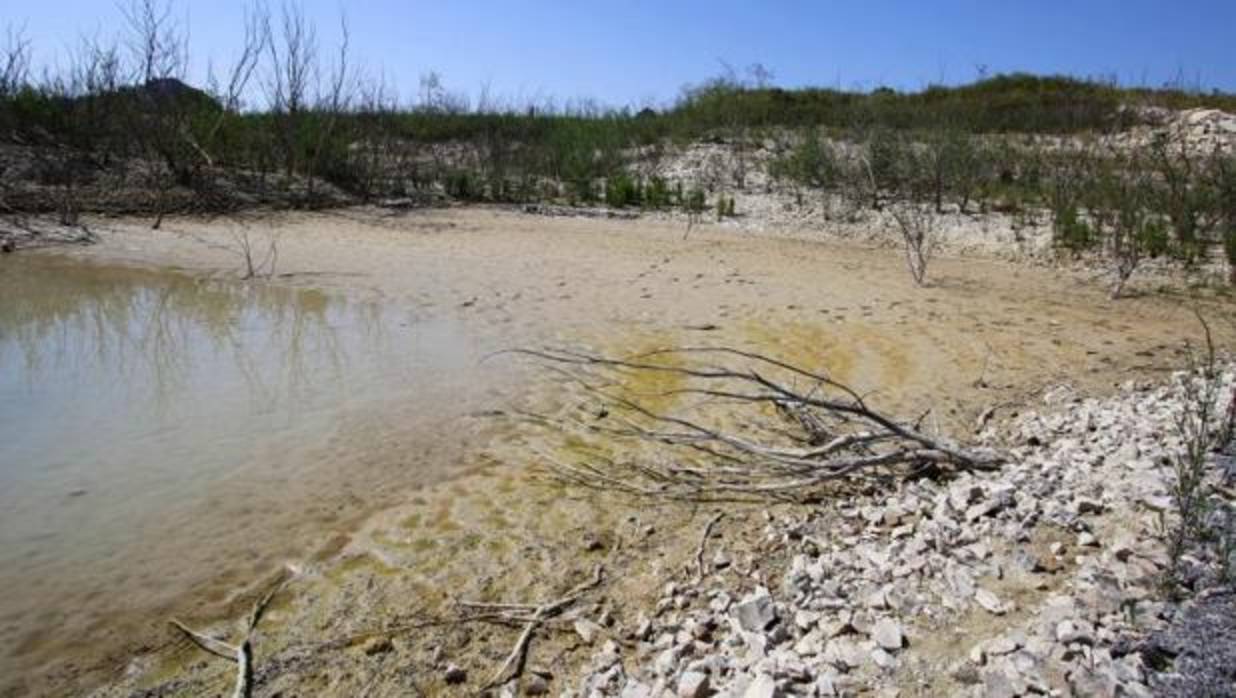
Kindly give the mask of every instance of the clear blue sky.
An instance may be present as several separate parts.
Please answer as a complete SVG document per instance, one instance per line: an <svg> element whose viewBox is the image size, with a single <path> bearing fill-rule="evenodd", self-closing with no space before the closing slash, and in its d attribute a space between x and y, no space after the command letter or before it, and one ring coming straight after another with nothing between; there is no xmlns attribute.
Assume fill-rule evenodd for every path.
<svg viewBox="0 0 1236 698"><path fill-rule="evenodd" d="M352 30L354 57L372 73L382 72L408 100L416 95L419 74L436 69L449 89L473 93L487 81L493 92L520 100L532 97L591 98L615 105L670 101L684 85L719 74L721 59L740 69L756 61L772 69L779 85L919 88L930 82L956 83L972 80L981 64L991 73L1019 70L1117 78L1121 83L1158 85L1181 76L1190 84L1236 92L1236 0L872 0L865 2L750 0L746 1L542 0L366 0L303 0L305 11L318 25L324 52L336 38L339 12L345 12ZM0 23L24 24L42 62L52 60L82 34L112 35L122 26L115 2L76 0L6 0ZM244 0L178 0L178 16L188 18L199 76L207 55L224 62L236 46Z"/></svg>

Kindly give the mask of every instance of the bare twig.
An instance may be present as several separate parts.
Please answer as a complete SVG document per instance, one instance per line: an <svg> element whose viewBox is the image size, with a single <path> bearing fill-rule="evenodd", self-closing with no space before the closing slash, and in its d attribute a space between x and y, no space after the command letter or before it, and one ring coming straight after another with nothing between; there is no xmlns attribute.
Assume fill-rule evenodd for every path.
<svg viewBox="0 0 1236 698"><path fill-rule="evenodd" d="M603 581L604 569L599 564L590 579L573 588L565 595L555 600L539 604L519 604L461 601L456 605L473 612L466 613L459 621L464 622L479 620L508 623L514 621L521 623L525 626L511 651L499 669L482 690L487 690L504 684L521 676L531 641L537 629L551 621L565 609L576 602L584 593L600 585Z"/></svg>
<svg viewBox="0 0 1236 698"><path fill-rule="evenodd" d="M291 575L285 572L275 584L255 603L247 619L243 636L240 642L234 645L192 629L176 619L170 619L170 624L180 631L198 647L209 653L237 663L237 674L232 698L250 698L252 685L252 651L251 642L252 636L266 609L274 597L284 586L291 579Z"/></svg>
<svg viewBox="0 0 1236 698"><path fill-rule="evenodd" d="M707 542L715 525L723 518L725 512L719 512L708 522L703 531L697 551L696 558L698 579L703 580L706 575L706 569L704 560L704 556Z"/></svg>

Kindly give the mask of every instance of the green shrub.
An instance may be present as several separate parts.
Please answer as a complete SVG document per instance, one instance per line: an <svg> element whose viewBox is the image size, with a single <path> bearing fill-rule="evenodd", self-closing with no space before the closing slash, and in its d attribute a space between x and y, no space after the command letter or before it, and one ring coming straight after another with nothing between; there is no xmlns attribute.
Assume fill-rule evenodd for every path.
<svg viewBox="0 0 1236 698"><path fill-rule="evenodd" d="M605 196L606 204L612 208L622 208L628 206L639 206L642 200L640 183L625 174L617 174L608 178L606 182Z"/></svg>
<svg viewBox="0 0 1236 698"><path fill-rule="evenodd" d="M1070 205L1061 210L1054 212L1053 221L1053 243L1058 247L1075 252L1083 251L1091 248L1095 245L1097 236L1088 223L1082 219L1076 207Z"/></svg>
<svg viewBox="0 0 1236 698"><path fill-rule="evenodd" d="M468 171L458 170L451 172L447 177L445 183L445 191L448 196L459 201L475 201L481 198L481 188Z"/></svg>
<svg viewBox="0 0 1236 698"><path fill-rule="evenodd" d="M786 156L773 160L769 166L769 174L776 179L787 180L799 185L817 188L824 188L834 185L839 176L839 167L836 156L831 146L823 141L813 129Z"/></svg>
<svg viewBox="0 0 1236 698"><path fill-rule="evenodd" d="M671 206L671 193L664 179L659 177L652 177L644 188L644 194L643 198L645 207L655 210L659 210Z"/></svg>
<svg viewBox="0 0 1236 698"><path fill-rule="evenodd" d="M703 189L693 188L687 194L684 202L684 206L688 213L699 215L703 213L706 207L706 195Z"/></svg>

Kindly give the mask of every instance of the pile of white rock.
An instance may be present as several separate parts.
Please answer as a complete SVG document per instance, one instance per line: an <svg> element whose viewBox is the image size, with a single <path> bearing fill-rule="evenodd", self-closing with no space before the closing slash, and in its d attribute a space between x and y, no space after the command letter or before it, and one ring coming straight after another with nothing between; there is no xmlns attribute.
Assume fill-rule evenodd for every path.
<svg viewBox="0 0 1236 698"><path fill-rule="evenodd" d="M1043 412L1020 415L983 440L1005 446L1011 461L998 471L937 480L922 478L875 488L868 495L779 518L767 515L760 545L740 551L723 540L710 540L707 573L667 584L658 603L599 646L578 689L582 695L631 698L729 696L963 695L968 696L1151 696L1156 672L1171 668L1149 666L1128 640L1166 628L1180 609L1160 589L1167 560L1161 531L1171 522L1170 461L1180 447L1174 424L1183 402L1173 386L1127 385L1114 398L1082 400L1061 389L1048 395ZM1224 395L1232 395L1236 371L1226 367Z"/></svg>

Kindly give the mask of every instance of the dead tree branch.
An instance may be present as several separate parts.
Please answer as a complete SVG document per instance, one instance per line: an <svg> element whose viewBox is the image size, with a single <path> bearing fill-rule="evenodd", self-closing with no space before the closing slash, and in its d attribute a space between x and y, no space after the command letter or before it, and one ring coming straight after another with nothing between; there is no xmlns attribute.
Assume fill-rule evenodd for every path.
<svg viewBox="0 0 1236 698"><path fill-rule="evenodd" d="M582 392L590 408L583 412L530 416L536 423L565 431L578 439L601 440L593 451L566 463L561 452L546 454L546 466L558 476L578 485L679 499L754 499L815 497L825 484L865 474L910 474L929 468L992 469L1002 461L1000 454L966 448L871 408L857 391L824 375L761 354L723 347L687 347L658 351L622 360L569 350L516 351L572 378L569 385ZM654 394L636 394L634 386L653 384L670 386ZM674 409L649 407L654 400Z"/></svg>
<svg viewBox="0 0 1236 698"><path fill-rule="evenodd" d="M290 579L291 575L285 572L275 584L255 603L247 619L243 635L239 643L234 645L209 635L194 630L176 619L170 619L170 623L201 649L209 653L236 663L237 669L233 698L250 698L252 687L252 636L266 609L274 597Z"/></svg>
<svg viewBox="0 0 1236 698"><path fill-rule="evenodd" d="M575 587L564 596L541 604L510 604L461 601L457 604L463 612L461 622L480 620L505 623L517 622L524 625L523 629L511 651L498 671L482 690L488 690L505 684L519 677L522 673L533 635L540 626L548 623L587 592L600 585L603 580L603 567L598 565L590 579Z"/></svg>

